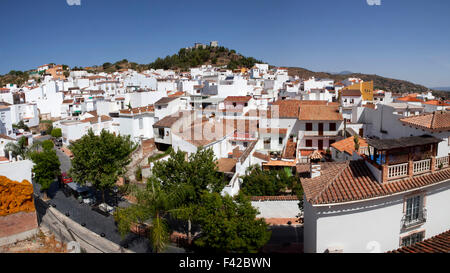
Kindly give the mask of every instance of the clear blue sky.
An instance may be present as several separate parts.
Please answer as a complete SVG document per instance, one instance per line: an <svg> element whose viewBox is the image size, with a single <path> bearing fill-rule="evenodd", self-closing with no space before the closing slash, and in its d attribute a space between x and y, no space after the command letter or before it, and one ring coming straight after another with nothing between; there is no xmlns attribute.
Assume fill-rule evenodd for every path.
<svg viewBox="0 0 450 273"><path fill-rule="evenodd" d="M0 0L0 75L13 70L27 70L49 62L74 66L85 66L117 61L125 58L138 63L150 63L156 58L178 52L179 48L190 46L195 42L206 42L217 39L221 45L237 50L244 55L251 56L277 66L298 66L317 71L338 72L346 70L403 79L431 87L450 86L450 0L381 0L381 6L369 6L365 0L229 0L225 1L205 0L158 1L154 0L81 0L81 6L69 6L66 0Z"/></svg>

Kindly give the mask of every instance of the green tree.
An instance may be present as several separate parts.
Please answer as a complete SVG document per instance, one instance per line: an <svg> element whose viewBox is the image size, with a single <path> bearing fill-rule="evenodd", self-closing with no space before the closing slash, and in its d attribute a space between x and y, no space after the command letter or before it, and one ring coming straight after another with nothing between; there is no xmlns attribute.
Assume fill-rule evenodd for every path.
<svg viewBox="0 0 450 273"><path fill-rule="evenodd" d="M44 193L44 198L47 199L47 191L52 183L54 182L56 177L60 174L60 163L58 157L53 149L47 145L49 143L42 143L43 151L35 152L31 153L31 158L34 163L33 171L35 175L34 178L35 182L41 185L41 189Z"/></svg>
<svg viewBox="0 0 450 273"><path fill-rule="evenodd" d="M295 192L298 188L300 184L298 181L297 177L293 176L290 168L283 169L279 170L271 170L267 171L261 169L261 167L257 165L253 165L248 168L245 176L242 177L243 182L241 188L241 192L247 195L252 196L273 196L286 194L286 190L291 190Z"/></svg>
<svg viewBox="0 0 450 273"><path fill-rule="evenodd" d="M29 127L25 124L23 120L20 120L17 124L13 124L12 127L18 129L22 129L26 131L30 131Z"/></svg>
<svg viewBox="0 0 450 273"><path fill-rule="evenodd" d="M115 220L118 224L118 230L122 237L129 233L131 229L131 226L136 224L141 225L147 221L151 219L151 223L148 235L153 251L157 253L164 251L169 243L170 231L167 221L165 218L169 213L175 210L180 202L183 198L181 194L185 193L182 188L169 192L163 190L160 184L154 179L149 178L145 189L141 190L137 188L134 189L134 197L136 195L137 203L127 208L121 208L116 211L114 215Z"/></svg>
<svg viewBox="0 0 450 273"><path fill-rule="evenodd" d="M70 172L73 179L79 183L84 184L88 182L92 183L94 187L102 192L103 203L105 199L105 191L114 186L117 180L118 176L124 173L125 166L131 161L130 156L132 152L136 149L136 145L131 141L130 136L117 136L103 129L99 136L94 134L90 129L87 134L80 139L69 146L73 154L72 165Z"/></svg>
<svg viewBox="0 0 450 273"><path fill-rule="evenodd" d="M51 124L47 127L46 132L47 135L51 135L51 134L53 130L53 125Z"/></svg>
<svg viewBox="0 0 450 273"><path fill-rule="evenodd" d="M51 131L51 136L55 138L59 138L62 137L62 129L60 128L53 128Z"/></svg>
<svg viewBox="0 0 450 273"><path fill-rule="evenodd" d="M12 152L12 156L16 159L18 155L19 156L22 158L26 158L26 157L28 153L28 147L27 140L25 137L21 137L17 142L18 143L13 142L9 142L5 147L5 151L9 154L9 152Z"/></svg>
<svg viewBox="0 0 450 273"><path fill-rule="evenodd" d="M204 149L200 147L197 152L187 157L186 153L179 150L176 152L172 150L168 153L171 155L167 161L163 161L155 162L152 170L153 178L157 180L162 186L165 191L175 191L182 187L185 193L184 195L185 199L182 202L182 206L174 215L178 218L186 220L188 225L187 235L190 242L191 238L191 223L195 213L195 208L198 204L203 191L207 190L213 192L220 193L223 189L226 183L222 175L218 170L217 164L212 149Z"/></svg>
<svg viewBox="0 0 450 273"><path fill-rule="evenodd" d="M257 209L253 208L249 199L240 193L234 198L227 196L222 196L218 193L211 193L205 192L201 198L201 204L196 211L196 221L200 224L201 230L199 237L195 239L194 244L204 251L220 253L255 253L263 246L267 243L270 238L271 234L264 219L256 219Z"/></svg>
<svg viewBox="0 0 450 273"><path fill-rule="evenodd" d="M43 146L41 147L45 150L49 150L53 149L54 145L52 141L50 140L44 140L41 145Z"/></svg>
<svg viewBox="0 0 450 273"><path fill-rule="evenodd" d="M358 152L360 147L359 139L359 135L354 135L354 139L353 137L355 151Z"/></svg>

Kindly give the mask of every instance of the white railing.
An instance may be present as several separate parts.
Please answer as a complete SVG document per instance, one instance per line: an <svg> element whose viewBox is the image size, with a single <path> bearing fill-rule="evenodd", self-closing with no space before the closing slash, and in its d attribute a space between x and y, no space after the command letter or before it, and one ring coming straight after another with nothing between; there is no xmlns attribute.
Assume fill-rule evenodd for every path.
<svg viewBox="0 0 450 273"><path fill-rule="evenodd" d="M393 165L388 167L388 178L394 178L398 177L405 176L408 174L408 163L404 163L404 164Z"/></svg>
<svg viewBox="0 0 450 273"><path fill-rule="evenodd" d="M435 167L436 169L445 168L449 166L449 156L445 156L445 157L436 158L435 165Z"/></svg>
<svg viewBox="0 0 450 273"><path fill-rule="evenodd" d="M413 174L421 173L422 172L431 170L431 159L425 159L427 160L415 161L413 164Z"/></svg>

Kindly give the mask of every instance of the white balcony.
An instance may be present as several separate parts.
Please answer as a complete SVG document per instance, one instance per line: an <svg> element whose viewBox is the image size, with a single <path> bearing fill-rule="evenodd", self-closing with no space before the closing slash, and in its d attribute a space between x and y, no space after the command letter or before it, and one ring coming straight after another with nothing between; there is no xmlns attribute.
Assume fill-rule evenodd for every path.
<svg viewBox="0 0 450 273"><path fill-rule="evenodd" d="M402 163L404 164L400 164L388 166L388 179L396 178L406 176L408 175L408 163Z"/></svg>

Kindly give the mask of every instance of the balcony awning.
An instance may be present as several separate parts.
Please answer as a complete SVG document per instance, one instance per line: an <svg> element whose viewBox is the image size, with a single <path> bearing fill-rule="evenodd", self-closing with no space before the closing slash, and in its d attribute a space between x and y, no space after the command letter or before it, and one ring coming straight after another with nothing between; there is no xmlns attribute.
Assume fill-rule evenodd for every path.
<svg viewBox="0 0 450 273"><path fill-rule="evenodd" d="M442 140L438 138L431 136L426 135L422 136L418 136L406 137L394 139L366 139L367 144L381 151L386 150L411 147L418 146L422 146L432 144L440 143Z"/></svg>

